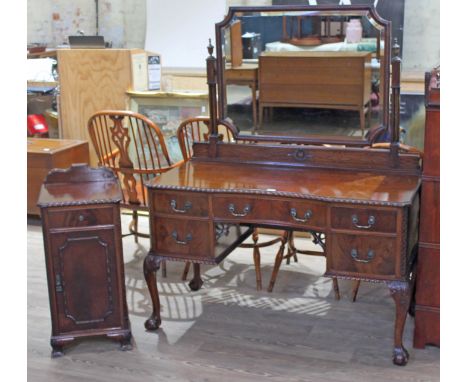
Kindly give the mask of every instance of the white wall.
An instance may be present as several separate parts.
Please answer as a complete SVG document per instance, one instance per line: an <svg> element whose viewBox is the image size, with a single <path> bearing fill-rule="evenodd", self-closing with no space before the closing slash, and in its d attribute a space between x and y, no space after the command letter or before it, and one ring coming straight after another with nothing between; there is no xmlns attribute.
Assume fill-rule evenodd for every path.
<svg viewBox="0 0 468 382"><path fill-rule="evenodd" d="M404 31L403 44L403 71L410 72L423 72L428 71L440 63L440 5L439 0L405 0L405 7Z"/></svg>
<svg viewBox="0 0 468 382"><path fill-rule="evenodd" d="M106 41L112 41L114 47L135 48L144 48L147 29L147 3L161 2L159 16L148 16L148 26L153 26L161 38L176 46L181 47L180 62L175 62L179 67L190 63L189 54L199 55L206 58L207 35L204 28L214 31L214 21L208 20L205 3L209 0L184 0L188 4L189 12L180 12L173 4L182 0L98 0L100 12L100 34L104 35ZM27 23L28 27L27 43L37 42L46 43L50 48L67 41L67 35L75 34L77 30L82 30L87 34L95 34L95 0L27 0ZM440 62L440 0L405 0L403 63L403 71L427 71ZM272 0L212 0L227 7L237 5L270 5ZM165 24L181 26L187 22L192 25L201 25L201 27L193 27L184 35L178 36L165 28ZM163 65L174 63L171 57L163 57ZM161 25L156 26L157 17L164 15ZM177 39L186 42L181 45L176 43ZM157 45L150 50L161 51ZM194 42L196 35L201 37Z"/></svg>
<svg viewBox="0 0 468 382"><path fill-rule="evenodd" d="M96 34L96 23L95 0L28 0L27 21L28 28L27 43L44 42L50 47L54 47L67 41L69 35L76 34L76 30L83 30L85 34L92 35ZM146 21L146 0L98 0L99 8L99 33L104 35L106 41L111 41L115 48L143 48L145 39Z"/></svg>
<svg viewBox="0 0 468 382"><path fill-rule="evenodd" d="M147 28L145 50L161 53L162 59L162 65L166 67L193 68L204 68L206 63L208 39L211 38L214 46L215 42L215 23L221 21L226 13L226 0L147 0Z"/></svg>

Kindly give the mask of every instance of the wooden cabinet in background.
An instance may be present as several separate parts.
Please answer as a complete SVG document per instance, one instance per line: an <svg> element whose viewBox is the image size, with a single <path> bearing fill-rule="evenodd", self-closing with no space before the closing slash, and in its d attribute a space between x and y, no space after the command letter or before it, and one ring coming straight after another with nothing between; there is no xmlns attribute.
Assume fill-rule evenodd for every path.
<svg viewBox="0 0 468 382"><path fill-rule="evenodd" d="M439 72L426 73L426 120L424 144L423 170L422 181L419 239L419 248L417 270L415 304L415 319L414 348L423 348L428 344L440 346L440 97Z"/></svg>
<svg viewBox="0 0 468 382"><path fill-rule="evenodd" d="M89 164L89 150L88 143L84 141L76 140L46 139L42 138L28 138L27 143L27 214L38 215L39 211L37 204L40 188L50 170L57 168L67 168L76 163L80 163Z"/></svg>
<svg viewBox="0 0 468 382"><path fill-rule="evenodd" d="M51 344L53 357L63 356L63 346L78 338L103 335L120 341L123 350L131 349L131 335L125 291L125 283L121 233L120 208L121 190L117 179L110 169L102 168L93 169L85 165L77 165L65 170L55 170L48 175L41 190L38 204L41 210L52 326Z"/></svg>

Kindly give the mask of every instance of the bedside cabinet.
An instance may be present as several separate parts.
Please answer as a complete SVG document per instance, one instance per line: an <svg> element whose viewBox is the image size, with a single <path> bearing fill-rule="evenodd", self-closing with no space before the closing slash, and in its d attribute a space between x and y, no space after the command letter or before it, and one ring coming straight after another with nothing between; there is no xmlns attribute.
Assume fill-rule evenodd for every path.
<svg viewBox="0 0 468 382"><path fill-rule="evenodd" d="M40 192L38 204L41 210L52 326L51 344L53 357L63 356L63 346L78 338L103 335L120 341L122 350L131 349L131 333L126 300L119 203L121 198L121 190L117 179L111 170L104 168L91 168L86 165L75 165L66 170L53 170L48 174Z"/></svg>

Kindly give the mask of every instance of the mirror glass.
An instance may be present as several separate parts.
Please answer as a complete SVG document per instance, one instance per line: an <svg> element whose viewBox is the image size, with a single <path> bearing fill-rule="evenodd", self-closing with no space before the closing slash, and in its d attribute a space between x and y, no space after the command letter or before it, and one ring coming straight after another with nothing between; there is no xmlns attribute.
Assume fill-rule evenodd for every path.
<svg viewBox="0 0 468 382"><path fill-rule="evenodd" d="M217 24L217 53L219 58L218 93L221 120L229 116L242 135L312 138L317 137L334 137L355 140L363 140L369 128L383 124L388 108L388 85L386 81L389 65L385 44L390 39L388 26L369 10L311 10L291 11L283 10L253 11L234 8L222 23Z"/></svg>

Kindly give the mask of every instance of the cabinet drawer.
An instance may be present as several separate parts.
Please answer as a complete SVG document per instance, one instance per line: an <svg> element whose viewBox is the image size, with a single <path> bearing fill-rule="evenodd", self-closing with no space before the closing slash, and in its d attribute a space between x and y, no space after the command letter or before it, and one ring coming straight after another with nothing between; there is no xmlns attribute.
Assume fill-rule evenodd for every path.
<svg viewBox="0 0 468 382"><path fill-rule="evenodd" d="M209 228L210 224L207 222L197 220L195 221L188 219L156 218L154 222L155 242L156 252L169 255L188 259L193 258L206 258L210 252L211 237Z"/></svg>
<svg viewBox="0 0 468 382"><path fill-rule="evenodd" d="M114 224L114 207L96 208L90 208L86 209L82 206L78 209L67 209L61 208L56 210L50 209L48 213L49 228L60 228L81 227Z"/></svg>
<svg viewBox="0 0 468 382"><path fill-rule="evenodd" d="M331 226L335 229L346 229L360 231L365 231L389 233L396 233L397 213L398 212L390 210L381 210L361 208L331 207Z"/></svg>
<svg viewBox="0 0 468 382"><path fill-rule="evenodd" d="M153 205L153 211L157 213L192 216L199 216L204 217L208 216L208 199L206 195L196 194L197 193L177 192L165 192L153 191L151 196Z"/></svg>
<svg viewBox="0 0 468 382"><path fill-rule="evenodd" d="M274 224L280 221L282 225L287 224L296 227L302 227L306 229L326 227L326 206L319 202L309 201L299 201L269 198L239 197L222 196L213 198L213 209L214 217L218 219L237 220L245 222L257 222Z"/></svg>
<svg viewBox="0 0 468 382"><path fill-rule="evenodd" d="M363 274L371 276L392 276L396 275L397 254L396 253L396 239L390 238L365 235L331 234L331 244L327 249L327 272L331 271L332 274L340 274L344 275L353 274Z"/></svg>
<svg viewBox="0 0 468 382"><path fill-rule="evenodd" d="M225 70L225 77L226 81L234 82L238 81L242 82L243 81L256 81L257 77L257 73L256 69L248 70L239 70L232 69L228 70Z"/></svg>

